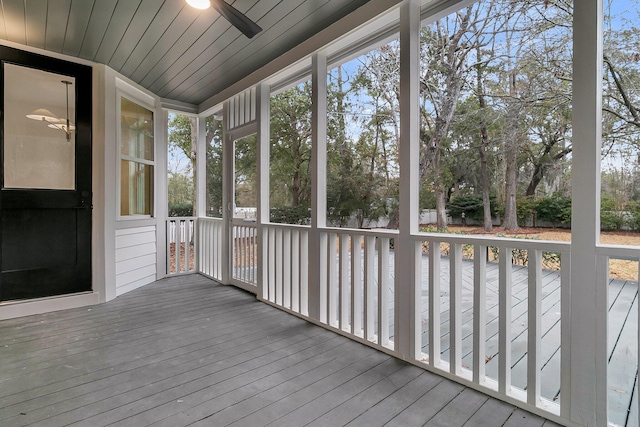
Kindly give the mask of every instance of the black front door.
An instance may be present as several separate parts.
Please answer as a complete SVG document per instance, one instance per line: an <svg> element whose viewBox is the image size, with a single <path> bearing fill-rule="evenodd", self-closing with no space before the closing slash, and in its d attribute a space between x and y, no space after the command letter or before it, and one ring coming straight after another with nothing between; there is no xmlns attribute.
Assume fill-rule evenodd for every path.
<svg viewBox="0 0 640 427"><path fill-rule="evenodd" d="M91 68L10 48L0 47L2 94L3 104L1 113L2 131L0 209L0 301L28 299L91 291L91 90Z"/></svg>

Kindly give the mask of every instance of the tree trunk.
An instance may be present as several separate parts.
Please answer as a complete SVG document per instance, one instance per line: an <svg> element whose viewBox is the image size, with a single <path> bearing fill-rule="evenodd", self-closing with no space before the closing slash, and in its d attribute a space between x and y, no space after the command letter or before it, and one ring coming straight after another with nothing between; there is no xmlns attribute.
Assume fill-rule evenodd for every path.
<svg viewBox="0 0 640 427"><path fill-rule="evenodd" d="M437 227L438 231L445 231L447 228L447 220L445 206L446 208L446 194L444 190L440 186L436 186L436 203L437 223Z"/></svg>
<svg viewBox="0 0 640 427"><path fill-rule="evenodd" d="M530 182L526 190L525 196L530 197L535 195L536 190L544 175L544 171L545 167L541 164L535 164L534 171Z"/></svg>
<svg viewBox="0 0 640 427"><path fill-rule="evenodd" d="M490 200L490 185L487 164L487 151L489 144L489 140L487 124L483 114L486 107L486 101L484 95L484 90L482 84L481 51L479 47L476 51L478 65L476 66L477 76L477 83L478 97L481 119L480 123L481 143L478 148L481 164L481 181L482 189L483 211L483 226L485 232L492 232L492 222Z"/></svg>
<svg viewBox="0 0 640 427"><path fill-rule="evenodd" d="M506 175L505 178L505 216L503 226L504 230L514 230L518 228L517 217L516 195L517 189L517 160L519 144L518 137L518 109L516 105L516 72L511 70L509 81L509 92L511 97L507 112L507 123L508 129L505 150Z"/></svg>
<svg viewBox="0 0 640 427"><path fill-rule="evenodd" d="M486 148L484 145L479 148L481 163L481 176L483 208L483 225L484 231L488 232L492 232L492 221L490 201L490 185L489 181L487 163Z"/></svg>
<svg viewBox="0 0 640 427"><path fill-rule="evenodd" d="M447 228L446 203L446 190L443 184L440 157L440 150L437 150L434 154L432 165L434 172L434 190L436 202L437 227L438 231L445 231Z"/></svg>

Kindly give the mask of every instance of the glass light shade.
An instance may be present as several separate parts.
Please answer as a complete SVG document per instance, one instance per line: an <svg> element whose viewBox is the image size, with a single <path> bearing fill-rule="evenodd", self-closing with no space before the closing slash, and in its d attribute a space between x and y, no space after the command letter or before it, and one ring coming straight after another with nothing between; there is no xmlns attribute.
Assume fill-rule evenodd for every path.
<svg viewBox="0 0 640 427"><path fill-rule="evenodd" d="M67 129L66 121L62 119L57 123L52 123L48 125L49 128L58 129L62 130L66 132L71 132L75 131L75 126L72 124L69 125L69 129Z"/></svg>
<svg viewBox="0 0 640 427"><path fill-rule="evenodd" d="M34 120L45 121L51 123L58 122L59 119L52 114L49 110L42 108L35 110L29 114L26 115L26 117Z"/></svg>
<svg viewBox="0 0 640 427"><path fill-rule="evenodd" d="M210 7L211 5L210 0L186 0L186 3L193 7L197 9L206 9Z"/></svg>

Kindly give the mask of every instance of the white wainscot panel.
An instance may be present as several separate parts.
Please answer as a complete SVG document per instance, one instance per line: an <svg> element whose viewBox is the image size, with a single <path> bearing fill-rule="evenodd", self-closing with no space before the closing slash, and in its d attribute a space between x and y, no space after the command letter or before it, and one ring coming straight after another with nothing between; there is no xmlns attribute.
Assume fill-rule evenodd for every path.
<svg viewBox="0 0 640 427"><path fill-rule="evenodd" d="M146 226L134 228L116 230L116 241L115 239L116 252L115 256L116 262L116 295L120 295L152 282L156 280L157 269L156 260L156 226Z"/></svg>

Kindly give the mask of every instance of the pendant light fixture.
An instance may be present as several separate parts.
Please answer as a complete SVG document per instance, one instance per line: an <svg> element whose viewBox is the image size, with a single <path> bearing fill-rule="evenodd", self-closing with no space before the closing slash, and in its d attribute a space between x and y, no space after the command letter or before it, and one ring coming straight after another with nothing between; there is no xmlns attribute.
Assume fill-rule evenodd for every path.
<svg viewBox="0 0 640 427"><path fill-rule="evenodd" d="M62 118L55 117L53 113L44 108L40 108L26 115L27 118L39 121L43 121L46 122L49 128L57 129L65 132L67 141L70 141L71 132L75 131L75 126L71 123L69 115L69 86L73 84L71 81L66 80L62 80L61 83L65 84L66 92L66 116Z"/></svg>

